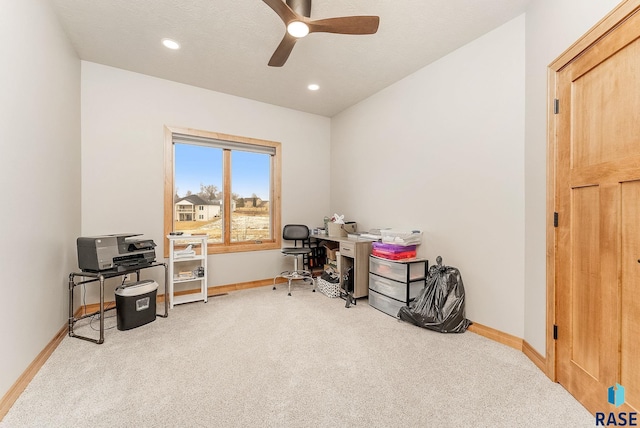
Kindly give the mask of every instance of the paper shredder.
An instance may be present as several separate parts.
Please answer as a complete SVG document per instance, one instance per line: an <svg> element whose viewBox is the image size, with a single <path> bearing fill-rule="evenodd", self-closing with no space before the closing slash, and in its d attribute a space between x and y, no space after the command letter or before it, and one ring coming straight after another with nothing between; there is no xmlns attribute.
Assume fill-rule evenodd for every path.
<svg viewBox="0 0 640 428"><path fill-rule="evenodd" d="M155 320L156 316L156 299L158 283L152 280L145 280L122 285L116 288L115 292L117 319L117 326L118 330L129 330L146 324Z"/></svg>

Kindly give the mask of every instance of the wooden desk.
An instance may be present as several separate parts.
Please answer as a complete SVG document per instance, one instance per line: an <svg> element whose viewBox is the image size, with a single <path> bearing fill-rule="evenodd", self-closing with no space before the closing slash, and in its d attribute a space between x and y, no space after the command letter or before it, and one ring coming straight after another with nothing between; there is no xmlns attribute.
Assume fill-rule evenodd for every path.
<svg viewBox="0 0 640 428"><path fill-rule="evenodd" d="M313 234L309 237L318 241L327 241L339 243L340 260L340 264L342 271L351 266L354 268L354 290L353 294L354 298L364 297L368 295L369 281L369 256L371 252L372 241L360 239L350 239L346 237L340 237L324 235L317 235ZM341 287L342 285L342 277L341 279Z"/></svg>

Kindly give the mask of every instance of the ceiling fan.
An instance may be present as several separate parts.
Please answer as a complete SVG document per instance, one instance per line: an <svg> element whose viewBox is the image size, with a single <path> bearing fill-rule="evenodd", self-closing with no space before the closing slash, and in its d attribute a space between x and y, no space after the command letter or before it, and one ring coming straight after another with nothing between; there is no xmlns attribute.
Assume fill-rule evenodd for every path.
<svg viewBox="0 0 640 428"><path fill-rule="evenodd" d="M312 32L322 32L340 34L360 35L373 34L377 32L379 21L379 16L351 16L314 20L310 20L311 0L285 0L262 0L274 10L282 20L287 28L287 32L272 56L268 64L269 66L280 67L286 62L297 40Z"/></svg>

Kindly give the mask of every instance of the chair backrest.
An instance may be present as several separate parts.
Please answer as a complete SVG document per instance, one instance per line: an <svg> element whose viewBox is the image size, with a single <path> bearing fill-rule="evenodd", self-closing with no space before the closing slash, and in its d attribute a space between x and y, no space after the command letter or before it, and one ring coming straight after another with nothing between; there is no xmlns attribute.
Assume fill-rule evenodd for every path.
<svg viewBox="0 0 640 428"><path fill-rule="evenodd" d="M300 240L304 241L309 239L309 229L306 225L294 224L288 224L283 227L283 231L282 238L285 240L291 240L296 241Z"/></svg>

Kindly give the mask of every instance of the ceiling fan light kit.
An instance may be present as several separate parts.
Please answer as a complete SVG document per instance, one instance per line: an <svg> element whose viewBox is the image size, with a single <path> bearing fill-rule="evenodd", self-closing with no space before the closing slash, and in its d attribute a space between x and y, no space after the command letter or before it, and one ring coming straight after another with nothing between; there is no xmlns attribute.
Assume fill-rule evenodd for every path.
<svg viewBox="0 0 640 428"><path fill-rule="evenodd" d="M269 66L280 67L286 62L297 40L313 32L322 32L338 34L363 35L376 34L379 24L379 16L351 16L314 20L310 20L311 0L285 0L262 0L274 10L284 23L287 31L268 63Z"/></svg>
<svg viewBox="0 0 640 428"><path fill-rule="evenodd" d="M309 34L309 29L308 25L303 22L299 21L293 21L287 25L287 31L292 37L300 38L304 37Z"/></svg>

